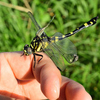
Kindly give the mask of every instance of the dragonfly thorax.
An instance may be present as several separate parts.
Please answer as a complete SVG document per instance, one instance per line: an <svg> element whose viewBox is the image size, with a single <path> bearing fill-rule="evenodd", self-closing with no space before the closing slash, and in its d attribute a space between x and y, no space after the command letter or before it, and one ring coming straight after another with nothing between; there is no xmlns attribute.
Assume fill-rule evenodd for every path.
<svg viewBox="0 0 100 100"><path fill-rule="evenodd" d="M41 51L42 47L42 38L38 37L40 36L35 36L37 37L33 38L32 43L31 41L30 48L31 48L33 53L36 52Z"/></svg>

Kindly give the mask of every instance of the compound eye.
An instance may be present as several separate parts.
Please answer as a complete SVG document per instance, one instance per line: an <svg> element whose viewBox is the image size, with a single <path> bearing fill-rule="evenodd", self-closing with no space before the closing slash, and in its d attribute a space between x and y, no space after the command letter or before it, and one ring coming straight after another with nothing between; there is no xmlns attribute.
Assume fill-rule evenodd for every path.
<svg viewBox="0 0 100 100"><path fill-rule="evenodd" d="M25 47L28 48L29 46L27 43L24 47L25 49Z"/></svg>
<svg viewBox="0 0 100 100"><path fill-rule="evenodd" d="M29 47L30 46L26 44L24 47L24 54L28 56L28 55L32 54L32 49Z"/></svg>
<svg viewBox="0 0 100 100"><path fill-rule="evenodd" d="M27 51L28 55L32 54L32 50L29 46L27 49Z"/></svg>

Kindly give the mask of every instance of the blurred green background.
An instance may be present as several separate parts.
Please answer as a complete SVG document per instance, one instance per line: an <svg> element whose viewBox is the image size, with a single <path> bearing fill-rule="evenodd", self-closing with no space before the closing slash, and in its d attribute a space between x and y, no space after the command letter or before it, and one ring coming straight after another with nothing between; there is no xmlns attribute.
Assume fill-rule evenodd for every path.
<svg viewBox="0 0 100 100"><path fill-rule="evenodd" d="M57 16L46 30L46 32L48 36L52 36L55 32L60 32L64 34L68 33L68 32L72 31L79 26L88 21L92 18L98 15L100 18L100 0L52 0L46 1L48 0L0 0L0 52L22 51L25 44L30 44L31 41L35 35L36 31L32 22L29 18L28 14L26 13L28 10L32 11L35 18L40 25L40 26L44 27L51 19L54 14ZM70 37L70 39L74 44L76 46L79 58L79 60L73 64L69 65L66 65L66 69L64 73L62 74L82 84L90 95L92 96L93 100L99 100L100 96L100 27L99 29L100 23L100 19L98 19L97 24L91 27L87 28L76 34Z"/></svg>

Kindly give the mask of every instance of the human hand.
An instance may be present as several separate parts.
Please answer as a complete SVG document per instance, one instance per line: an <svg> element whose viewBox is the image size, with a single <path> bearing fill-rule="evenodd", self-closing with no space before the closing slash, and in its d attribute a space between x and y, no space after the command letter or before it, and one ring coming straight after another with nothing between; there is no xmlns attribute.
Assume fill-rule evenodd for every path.
<svg viewBox="0 0 100 100"><path fill-rule="evenodd" d="M61 76L60 72L49 57L43 53L40 53L43 55L43 59L37 64L36 65L35 69L33 68L34 60L33 55L27 56L21 56L22 54L22 52L7 52L3 53L0 53L0 94L6 97L15 98L23 100L38 100L50 98L48 99L53 100L92 100L91 96L87 93L82 85L66 77L62 76ZM36 59L37 63L40 58L37 55ZM9 99L0 99L1 100L11 100ZM0 97L2 97L1 95Z"/></svg>

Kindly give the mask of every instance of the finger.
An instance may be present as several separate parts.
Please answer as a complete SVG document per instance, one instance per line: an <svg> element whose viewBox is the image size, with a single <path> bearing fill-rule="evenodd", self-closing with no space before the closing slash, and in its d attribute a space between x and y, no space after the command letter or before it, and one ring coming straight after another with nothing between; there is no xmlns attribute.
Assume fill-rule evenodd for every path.
<svg viewBox="0 0 100 100"><path fill-rule="evenodd" d="M22 55L24 56L20 56L24 53L22 52L7 52L3 53L3 54L5 58L9 64L9 65L11 68L16 78L20 80L27 80L25 79L29 80L34 78L31 67L32 65L32 63L33 55L28 56Z"/></svg>
<svg viewBox="0 0 100 100"><path fill-rule="evenodd" d="M55 99L58 98L59 94L60 84L61 80L61 76L59 71L54 64L49 58L50 57L45 56L42 52L43 56L43 58L37 65L35 69L34 74L36 78L41 84L41 88L43 92L46 97ZM21 56L22 54L22 52L14 52L10 53L10 52L8 53L4 53L5 57L9 63L9 64L11 67L16 78L21 79L28 79L30 76L30 78L34 78L33 75L31 68L32 68L32 62L34 65L34 59L32 55L28 56ZM36 59L40 59L39 58L37 55ZM35 61L39 62L37 60Z"/></svg>
<svg viewBox="0 0 100 100"><path fill-rule="evenodd" d="M24 95L22 91L21 93L21 88L19 88L18 84L13 72L12 73L12 69L9 65L9 63L7 59L5 59L4 53L0 53L0 94L3 95L10 97L13 97L24 98L23 95Z"/></svg>
<svg viewBox="0 0 100 100"><path fill-rule="evenodd" d="M61 99L65 98L68 100L92 100L91 96L87 93L82 85L68 78L64 77L62 77L62 83L60 97L58 100L63 100ZM64 100L65 100L66 99L64 99Z"/></svg>
<svg viewBox="0 0 100 100"><path fill-rule="evenodd" d="M41 89L44 94L48 99L52 100L56 100L59 96L61 79L61 75L59 71L55 65L52 61L47 55L43 54L43 58L35 68L34 73L35 78L41 83Z"/></svg>

